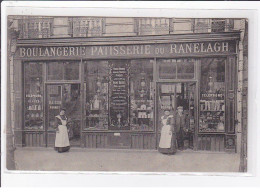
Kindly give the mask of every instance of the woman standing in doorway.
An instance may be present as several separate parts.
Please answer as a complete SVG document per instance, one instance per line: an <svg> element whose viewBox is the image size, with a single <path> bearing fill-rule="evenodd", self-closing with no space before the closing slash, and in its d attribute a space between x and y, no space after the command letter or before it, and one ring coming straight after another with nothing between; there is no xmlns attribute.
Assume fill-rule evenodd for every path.
<svg viewBox="0 0 260 194"><path fill-rule="evenodd" d="M172 154L176 153L176 137L174 129L174 120L173 115L170 114L170 110L169 109L165 109L164 111L164 115L161 117L162 125L161 135L159 145L159 152L163 153L164 154Z"/></svg>
<svg viewBox="0 0 260 194"><path fill-rule="evenodd" d="M68 120L65 114L65 110L66 111L63 107L60 112L60 114L55 117L56 127L56 133L55 146L55 150L56 150L60 153L68 151L70 148L69 138L68 135L67 122Z"/></svg>

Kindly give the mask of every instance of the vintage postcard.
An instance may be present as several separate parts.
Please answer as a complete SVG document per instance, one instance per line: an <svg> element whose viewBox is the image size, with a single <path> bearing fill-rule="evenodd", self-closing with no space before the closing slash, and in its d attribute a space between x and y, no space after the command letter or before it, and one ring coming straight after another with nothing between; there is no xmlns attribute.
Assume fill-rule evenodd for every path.
<svg viewBox="0 0 260 194"><path fill-rule="evenodd" d="M248 77L248 18L192 17L127 17L56 15L18 15L12 14L7 16L7 54L6 153L6 168L11 171L29 171L136 172L170 173L174 172L201 173L246 173L248 165L247 161Z"/></svg>

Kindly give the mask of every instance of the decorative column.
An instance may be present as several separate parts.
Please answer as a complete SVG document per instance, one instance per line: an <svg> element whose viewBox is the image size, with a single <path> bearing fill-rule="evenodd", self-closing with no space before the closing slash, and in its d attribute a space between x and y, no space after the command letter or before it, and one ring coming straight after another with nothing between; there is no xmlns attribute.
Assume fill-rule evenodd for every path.
<svg viewBox="0 0 260 194"><path fill-rule="evenodd" d="M248 105L247 100L248 95L247 91L248 67L248 63L247 59L248 55L248 47L247 49L248 41L248 30L247 21L243 18L240 23L241 37L240 43L241 43L240 47L241 47L239 54L239 69L238 73L239 75L239 79L238 81L242 83L240 84L239 85L240 97L238 100L238 105L240 109L240 113L238 119L238 127L240 127L240 133L237 140L240 144L238 148L239 149L240 157L240 162L239 171L242 172L246 172L247 170L247 132L248 134L247 125L247 115Z"/></svg>
<svg viewBox="0 0 260 194"><path fill-rule="evenodd" d="M243 45L245 30L245 21L246 20L242 19L240 21L240 31L241 31L240 35L240 39L238 47L238 59L237 84L237 123L236 127L237 141L237 152L241 155L239 156L243 155L241 148L242 148L242 125L242 97L243 79ZM241 168L241 164L240 163L240 168Z"/></svg>
<svg viewBox="0 0 260 194"><path fill-rule="evenodd" d="M14 80L14 73L13 75L14 69L14 60L13 62L15 51L16 53L16 41L19 35L19 34L18 30L13 27L14 20L10 19L9 21L8 19L8 28L7 39L8 43L7 48L8 53L7 66L7 108L6 119L7 117L6 126L6 166L8 170L14 170L15 168L14 152L15 148L14 139L14 131L13 133L14 125L14 86L13 88Z"/></svg>

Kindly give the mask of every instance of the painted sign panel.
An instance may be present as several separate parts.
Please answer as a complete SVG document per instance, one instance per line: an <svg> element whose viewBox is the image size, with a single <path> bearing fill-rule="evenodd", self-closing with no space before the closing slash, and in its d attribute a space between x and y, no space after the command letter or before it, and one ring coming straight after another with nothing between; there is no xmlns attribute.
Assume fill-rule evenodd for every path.
<svg viewBox="0 0 260 194"><path fill-rule="evenodd" d="M123 61L116 61L118 62L113 62L109 65L110 67L110 82L109 103L110 103L109 110L109 123L110 129L129 129L129 65L127 64Z"/></svg>
<svg viewBox="0 0 260 194"><path fill-rule="evenodd" d="M130 45L94 46L63 46L55 47L57 46L41 47L18 47L18 58L55 58L60 57L67 58L71 57L86 58L96 58L119 57L170 57L190 55L215 54L228 54L236 52L235 42L229 41L216 41L212 42L204 42L182 43L158 44L152 44Z"/></svg>

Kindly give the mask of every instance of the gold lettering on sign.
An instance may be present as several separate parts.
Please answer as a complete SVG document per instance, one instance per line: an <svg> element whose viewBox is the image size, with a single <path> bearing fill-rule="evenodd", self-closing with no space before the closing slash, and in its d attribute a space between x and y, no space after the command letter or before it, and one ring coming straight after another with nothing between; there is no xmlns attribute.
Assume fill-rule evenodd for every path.
<svg viewBox="0 0 260 194"><path fill-rule="evenodd" d="M97 51L97 46L92 46L91 49L91 55L94 55Z"/></svg>
<svg viewBox="0 0 260 194"><path fill-rule="evenodd" d="M199 51L199 43L194 43L194 53L198 53Z"/></svg>
<svg viewBox="0 0 260 194"><path fill-rule="evenodd" d="M139 55L139 47L136 45L134 45L133 48L133 54L135 54Z"/></svg>
<svg viewBox="0 0 260 194"><path fill-rule="evenodd" d="M26 49L24 48L20 48L20 57L25 57L26 55Z"/></svg>
<svg viewBox="0 0 260 194"><path fill-rule="evenodd" d="M61 47L57 47L57 56L62 56L62 48Z"/></svg>
<svg viewBox="0 0 260 194"><path fill-rule="evenodd" d="M80 47L80 55L83 56L86 54L85 51L85 47Z"/></svg>
<svg viewBox="0 0 260 194"><path fill-rule="evenodd" d="M222 52L228 52L228 42L223 42L222 45Z"/></svg>
<svg viewBox="0 0 260 194"><path fill-rule="evenodd" d="M150 54L151 52L150 47L152 46L150 45L145 45L145 54Z"/></svg>
<svg viewBox="0 0 260 194"><path fill-rule="evenodd" d="M70 47L69 50L69 55L72 56L72 55L75 56L75 51L74 53L75 49L74 47Z"/></svg>
<svg viewBox="0 0 260 194"><path fill-rule="evenodd" d="M121 46L120 49L120 54L122 55L126 55L125 47L123 46Z"/></svg>
<svg viewBox="0 0 260 194"><path fill-rule="evenodd" d="M51 47L50 50L50 52L52 56L56 56L56 51L55 53L56 49L55 47Z"/></svg>
<svg viewBox="0 0 260 194"><path fill-rule="evenodd" d="M207 52L207 50L205 50L204 45L204 43L201 43L201 52Z"/></svg>
<svg viewBox="0 0 260 194"><path fill-rule="evenodd" d="M208 44L207 52L212 52L213 52L211 44ZM209 50L210 50L211 51L209 51Z"/></svg>
<svg viewBox="0 0 260 194"><path fill-rule="evenodd" d="M214 51L216 52L220 52L220 48L221 50L220 45L217 41L214 45Z"/></svg>
<svg viewBox="0 0 260 194"><path fill-rule="evenodd" d="M118 55L119 51L118 50L118 46L115 46L113 47L114 55Z"/></svg>
<svg viewBox="0 0 260 194"><path fill-rule="evenodd" d="M37 48L32 48L33 54L33 56L37 56Z"/></svg>
<svg viewBox="0 0 260 194"><path fill-rule="evenodd" d="M29 56L30 57L32 53L32 52L31 48L28 48L26 53L28 57Z"/></svg>
<svg viewBox="0 0 260 194"><path fill-rule="evenodd" d="M127 55L131 55L132 53L131 48L129 47L127 47Z"/></svg>
<svg viewBox="0 0 260 194"><path fill-rule="evenodd" d="M173 53L177 53L176 47L178 46L176 44L172 44L171 47L171 51L169 52Z"/></svg>
<svg viewBox="0 0 260 194"><path fill-rule="evenodd" d="M191 53L191 44L186 44L186 48L185 46L186 52Z"/></svg>
<svg viewBox="0 0 260 194"><path fill-rule="evenodd" d="M46 47L45 52L45 56L50 56L49 51Z"/></svg>
<svg viewBox="0 0 260 194"><path fill-rule="evenodd" d="M68 47L64 47L63 50L63 56L68 56Z"/></svg>
<svg viewBox="0 0 260 194"><path fill-rule="evenodd" d="M91 56L95 57L102 56L129 56L144 55L152 57L155 55L159 55L161 56L169 54L186 54L211 53L230 52L234 52L235 48L231 49L230 48L229 42L218 42L200 42L184 43L162 44L131 45L99 46L70 46L64 47L66 46L60 47L19 47L19 53L20 57L58 57L83 56L81 57L87 56Z"/></svg>
<svg viewBox="0 0 260 194"><path fill-rule="evenodd" d="M180 44L179 53L185 53L183 46L183 44Z"/></svg>

